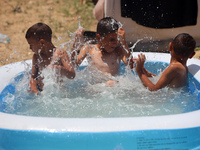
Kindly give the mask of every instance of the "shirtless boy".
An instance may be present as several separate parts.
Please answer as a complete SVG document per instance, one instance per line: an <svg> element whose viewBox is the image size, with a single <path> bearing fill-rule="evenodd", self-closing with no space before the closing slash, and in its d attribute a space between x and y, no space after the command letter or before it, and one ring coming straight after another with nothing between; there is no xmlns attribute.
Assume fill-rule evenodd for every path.
<svg viewBox="0 0 200 150"><path fill-rule="evenodd" d="M98 43L94 45L89 44L85 44L81 49L79 54L76 59L75 57L75 53L76 52L72 53L72 63L73 61L75 66L79 66L86 57L87 57L88 61L90 64L90 69L95 69L99 71L101 73L108 77L108 82L105 84L108 86L113 86L113 85L118 82L109 79L109 78L118 74L120 69L120 64L121 60L126 64L124 65L129 65L132 70L133 66L132 56L128 48L128 46L125 39L125 32L122 27L119 27L119 23L114 19L111 17L105 17L98 22L97 29L97 34L96 36Z"/></svg>
<svg viewBox="0 0 200 150"><path fill-rule="evenodd" d="M30 91L37 94L41 91L43 90L43 81L42 83L43 77L42 78L41 75L42 70L46 68L50 65L53 69L59 70L61 76L65 76L70 79L73 79L75 76L75 72L72 65L71 64L68 56L66 52L63 50L56 48L51 41L52 36L52 32L51 28L47 25L43 23L37 23L30 27L27 31L25 37L27 41L30 46L30 48L34 53L32 60L31 80L30 81Z"/></svg>
<svg viewBox="0 0 200 150"><path fill-rule="evenodd" d="M193 57L195 53L194 51L196 44L195 39L194 41L193 37L188 34L184 33L177 35L174 39L169 45L169 50L171 54L171 58L169 66L164 70L160 78L156 84L154 84L147 78L153 76L153 74L149 72L144 68L145 56L144 54L140 54L139 53L136 67L136 71L144 86L148 88L151 92L152 91L158 90L167 86L171 88L177 88L185 86L187 81L187 77L188 69L186 65L188 59Z"/></svg>

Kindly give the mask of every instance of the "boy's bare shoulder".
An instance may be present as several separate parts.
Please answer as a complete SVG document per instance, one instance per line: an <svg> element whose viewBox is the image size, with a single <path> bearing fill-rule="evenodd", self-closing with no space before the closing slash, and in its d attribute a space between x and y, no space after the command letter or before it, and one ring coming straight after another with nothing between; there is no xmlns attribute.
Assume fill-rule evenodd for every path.
<svg viewBox="0 0 200 150"><path fill-rule="evenodd" d="M91 50L97 48L98 50L98 45L96 44L86 44L88 43L84 44L83 48Z"/></svg>
<svg viewBox="0 0 200 150"><path fill-rule="evenodd" d="M187 73L187 67L182 64L183 63L178 62L176 63L172 63L168 66L168 70L171 74L178 75L182 75Z"/></svg>
<svg viewBox="0 0 200 150"><path fill-rule="evenodd" d="M186 66L185 67L182 63L178 62L175 62L177 63L172 63L168 66L170 66L172 70L177 70L175 69L181 70L185 70Z"/></svg>
<svg viewBox="0 0 200 150"><path fill-rule="evenodd" d="M97 52L99 50L100 50L97 44L85 44L82 48L82 50L86 51L86 53L90 53Z"/></svg>
<svg viewBox="0 0 200 150"><path fill-rule="evenodd" d="M188 70L187 67L182 64L183 63L177 62L179 63L174 63L170 64L168 68L167 67L166 72L169 72L165 74L165 77L170 81L169 86L170 87L177 87L175 88L181 87L186 85L187 77Z"/></svg>

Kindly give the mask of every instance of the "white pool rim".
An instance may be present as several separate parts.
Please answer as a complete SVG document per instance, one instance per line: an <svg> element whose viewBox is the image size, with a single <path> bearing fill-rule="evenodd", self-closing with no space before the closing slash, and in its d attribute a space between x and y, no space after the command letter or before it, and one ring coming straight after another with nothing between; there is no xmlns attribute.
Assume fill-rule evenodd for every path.
<svg viewBox="0 0 200 150"><path fill-rule="evenodd" d="M172 115L158 116L131 117L123 118L60 118L40 117L24 116L20 115L10 114L0 112L0 129L22 130L35 131L62 132L64 131L79 132L102 132L125 131L141 130L164 129L178 129L185 128L200 127L200 119L196 119L200 117L200 110L186 113ZM12 78L24 70L24 64L20 62L10 64L0 67L0 93L9 82L11 78ZM187 65L191 74L200 82L200 60L192 58L194 59L189 59ZM148 60L163 62L170 62L170 54L162 53L151 53L146 52L145 54ZM137 57L138 53L133 53L133 57ZM31 60L25 61L29 64L31 64ZM82 65L84 65L88 62L84 61Z"/></svg>

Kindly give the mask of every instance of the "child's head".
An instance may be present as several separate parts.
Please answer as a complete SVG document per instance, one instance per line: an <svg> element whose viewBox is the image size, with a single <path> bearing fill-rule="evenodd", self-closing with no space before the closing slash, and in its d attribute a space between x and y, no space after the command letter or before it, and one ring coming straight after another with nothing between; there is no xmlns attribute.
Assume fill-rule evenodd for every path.
<svg viewBox="0 0 200 150"><path fill-rule="evenodd" d="M102 19L101 19L98 24L97 27L97 37L98 43L102 51L110 53L114 51L118 44L118 41L117 36L118 38L117 32L119 28L119 24L116 20L111 17L106 17Z"/></svg>
<svg viewBox="0 0 200 150"><path fill-rule="evenodd" d="M47 25L43 23L37 23L35 24L28 29L25 36L27 38L25 39L33 38L37 40L38 41L41 39L43 39L49 42L51 42L52 32L51 28Z"/></svg>
<svg viewBox="0 0 200 150"><path fill-rule="evenodd" d="M106 17L102 19L98 22L97 29L97 34L101 35L99 36L104 36L109 33L116 32L117 32L119 28L119 24L114 18L110 17Z"/></svg>
<svg viewBox="0 0 200 150"><path fill-rule="evenodd" d="M187 58L192 57L190 56L194 54L194 50L196 46L196 42L191 35L190 35L186 33L182 33L178 35L173 39L172 44L173 49L176 55L178 55L182 57Z"/></svg>
<svg viewBox="0 0 200 150"><path fill-rule="evenodd" d="M28 29L26 33L25 38L26 38L29 45L30 45L30 49L36 54L38 54L45 51L45 48L44 47L50 44L51 44L52 31L50 27L47 25L43 23L39 23L35 24Z"/></svg>

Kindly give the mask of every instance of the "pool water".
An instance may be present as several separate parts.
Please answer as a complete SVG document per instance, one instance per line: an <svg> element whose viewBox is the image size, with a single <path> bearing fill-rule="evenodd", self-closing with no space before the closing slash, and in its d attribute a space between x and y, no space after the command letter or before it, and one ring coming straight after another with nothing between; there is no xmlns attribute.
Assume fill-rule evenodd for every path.
<svg viewBox="0 0 200 150"><path fill-rule="evenodd" d="M76 118L98 118L121 117L150 116L177 114L197 110L200 108L199 100L200 98L198 88L194 88L195 80L189 72L188 77L188 83L186 87L175 90L166 88L153 92L151 92L143 86L136 73L127 69L122 62L120 71L120 75L113 78L120 82L113 87L105 87L105 82L101 83L98 79L104 80L103 76L94 71L90 72L87 66L81 66L76 74L76 78L72 80L68 79L62 79L64 80L62 84L57 84L53 71L44 71L43 74L45 76L44 83L44 90L37 96L28 92L30 76L30 72L22 72L10 81L10 84L6 86L0 95L0 111L13 114L32 116L51 117ZM159 74L168 66L168 63L149 61L144 64L146 69L158 75L156 78L151 78L152 82L156 82L159 78Z"/></svg>

